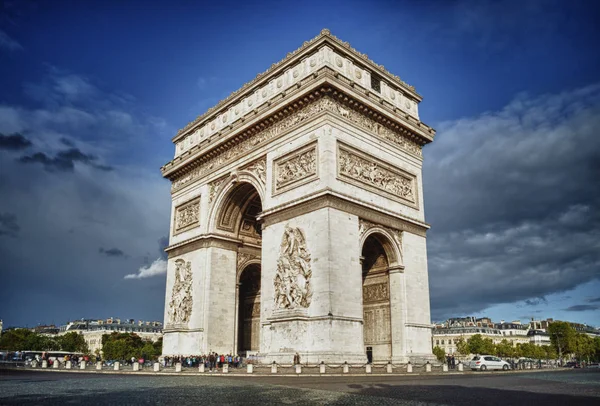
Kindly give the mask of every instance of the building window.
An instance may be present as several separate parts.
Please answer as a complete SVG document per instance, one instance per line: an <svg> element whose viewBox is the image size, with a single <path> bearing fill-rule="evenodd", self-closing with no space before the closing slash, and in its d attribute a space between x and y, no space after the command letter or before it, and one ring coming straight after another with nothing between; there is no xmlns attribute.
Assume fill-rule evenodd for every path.
<svg viewBox="0 0 600 406"><path fill-rule="evenodd" d="M382 78L377 75L373 73L371 75L371 89L379 93L381 92L381 82Z"/></svg>
<svg viewBox="0 0 600 406"><path fill-rule="evenodd" d="M441 344L444 345L444 340L443 341L442 339Z"/></svg>
<svg viewBox="0 0 600 406"><path fill-rule="evenodd" d="M439 345L440 344L440 340L436 340L436 345Z"/></svg>

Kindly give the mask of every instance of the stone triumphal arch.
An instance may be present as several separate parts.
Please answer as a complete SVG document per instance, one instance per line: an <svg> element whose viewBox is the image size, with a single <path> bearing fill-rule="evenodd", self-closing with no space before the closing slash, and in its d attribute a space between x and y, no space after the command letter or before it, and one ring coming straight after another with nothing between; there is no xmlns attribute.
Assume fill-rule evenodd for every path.
<svg viewBox="0 0 600 406"><path fill-rule="evenodd" d="M171 355L202 354L207 352L254 354L263 362L291 362L294 353L300 353L303 362L403 362L431 357L431 330L426 246L427 225L424 221L422 179L422 147L433 140L435 131L420 121L417 108L422 97L410 86L325 30L179 131L174 138L175 158L161 168L163 176L172 181L172 208L166 297L163 353Z"/></svg>

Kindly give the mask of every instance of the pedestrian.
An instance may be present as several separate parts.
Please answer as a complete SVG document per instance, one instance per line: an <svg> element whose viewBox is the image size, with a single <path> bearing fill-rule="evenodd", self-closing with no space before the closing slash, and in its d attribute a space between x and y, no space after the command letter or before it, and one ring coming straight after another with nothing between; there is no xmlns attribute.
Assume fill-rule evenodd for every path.
<svg viewBox="0 0 600 406"><path fill-rule="evenodd" d="M451 357L451 369L455 370L456 362L455 357L453 354Z"/></svg>

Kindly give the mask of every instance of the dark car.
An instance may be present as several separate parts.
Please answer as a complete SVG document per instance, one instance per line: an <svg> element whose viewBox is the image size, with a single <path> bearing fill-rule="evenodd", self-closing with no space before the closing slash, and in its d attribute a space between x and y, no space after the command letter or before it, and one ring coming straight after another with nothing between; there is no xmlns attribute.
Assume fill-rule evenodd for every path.
<svg viewBox="0 0 600 406"><path fill-rule="evenodd" d="M581 368L581 365L577 362L567 362L565 365L566 368Z"/></svg>

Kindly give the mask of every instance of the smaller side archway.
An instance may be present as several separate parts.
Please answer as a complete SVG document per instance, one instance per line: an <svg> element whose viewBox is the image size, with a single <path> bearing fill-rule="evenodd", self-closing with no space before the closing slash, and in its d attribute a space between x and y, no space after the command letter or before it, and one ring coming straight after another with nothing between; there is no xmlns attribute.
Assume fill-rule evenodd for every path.
<svg viewBox="0 0 600 406"><path fill-rule="evenodd" d="M236 350L239 355L246 356L250 353L258 352L260 347L260 334L261 284L261 267L259 261L251 261L245 265L239 276L238 283L238 317L237 340L237 346Z"/></svg>
<svg viewBox="0 0 600 406"><path fill-rule="evenodd" d="M385 233L372 229L362 240L361 262L362 266L363 328L365 352L368 362L382 363L392 359L392 334L389 269L397 265L399 256L393 240Z"/></svg>

